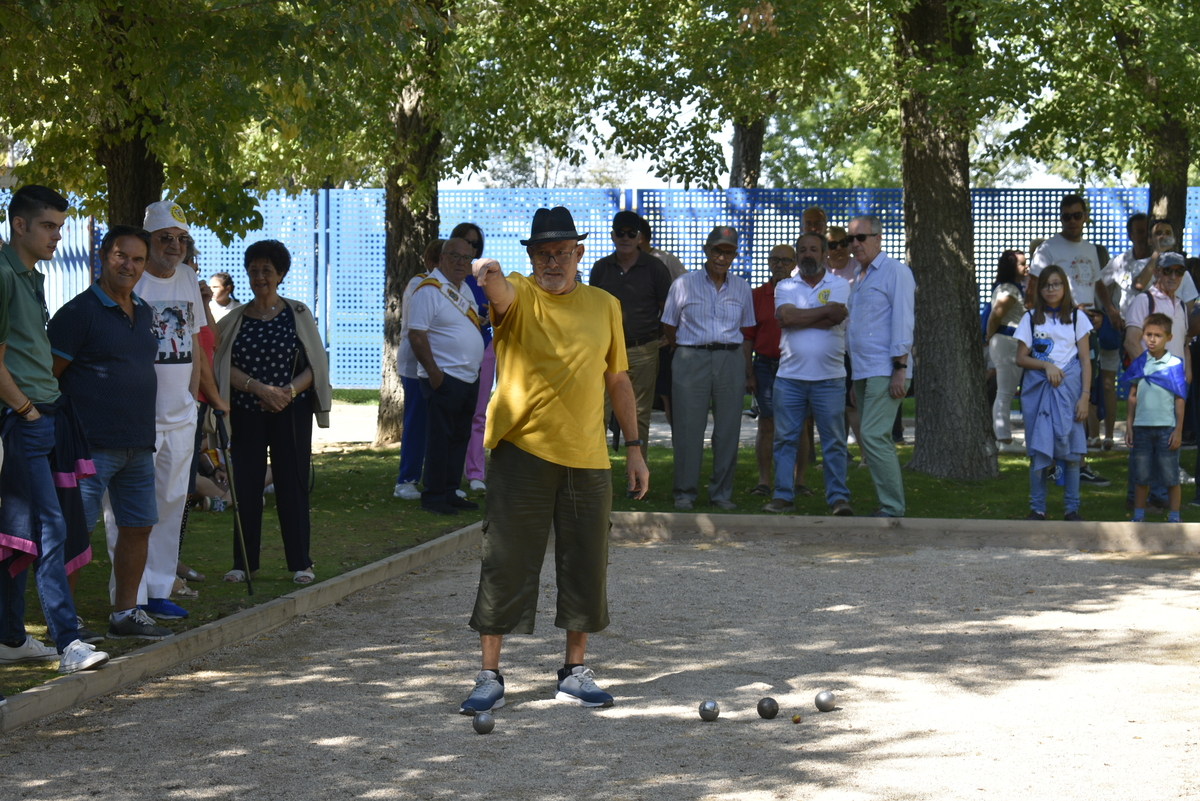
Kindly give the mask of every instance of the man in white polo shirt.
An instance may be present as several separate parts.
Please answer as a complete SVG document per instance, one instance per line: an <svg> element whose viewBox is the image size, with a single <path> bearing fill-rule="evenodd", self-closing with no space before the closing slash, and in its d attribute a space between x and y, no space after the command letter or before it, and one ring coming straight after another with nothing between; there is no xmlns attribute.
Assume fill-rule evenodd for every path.
<svg viewBox="0 0 1200 801"><path fill-rule="evenodd" d="M822 448L826 501L834 515L853 516L846 484L847 449L844 424L845 388L845 323L850 292L849 282L823 269L829 247L824 236L816 233L801 234L796 243L797 275L778 283L775 292L776 315L781 329L781 357L774 385L775 431L774 447L775 479L773 499L762 508L776 514L794 510L793 473L799 437L806 417L814 417Z"/></svg>
<svg viewBox="0 0 1200 801"><path fill-rule="evenodd" d="M409 302L409 342L419 365L418 374L427 412L424 490L421 495L421 509L440 515L454 515L461 509L479 509L477 504L458 497L479 389L479 375L484 349L479 332L479 321L470 290L463 292L464 279L471 269L476 249L463 238L451 238L443 245L439 265L414 291Z"/></svg>

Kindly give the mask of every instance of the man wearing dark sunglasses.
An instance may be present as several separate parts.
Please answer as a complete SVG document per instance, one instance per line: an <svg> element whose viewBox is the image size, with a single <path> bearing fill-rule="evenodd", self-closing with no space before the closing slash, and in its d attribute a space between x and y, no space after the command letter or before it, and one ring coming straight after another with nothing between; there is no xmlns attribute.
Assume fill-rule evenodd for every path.
<svg viewBox="0 0 1200 801"><path fill-rule="evenodd" d="M611 293L621 304L626 351L629 364L628 375L633 387L637 414L638 436L644 442L648 441L650 419L658 370L660 340L662 336L661 315L672 281L670 274L662 262L639 248L642 238L642 219L635 211L619 211L614 217L611 238L614 244L614 252L595 261L587 283ZM604 421L607 428L612 414L611 401L605 393Z"/></svg>
<svg viewBox="0 0 1200 801"><path fill-rule="evenodd" d="M901 517L905 514L905 496L900 464L892 439L893 424L912 377L912 350L914 321L915 282L910 267L882 252L882 222L872 215L852 218L848 228L851 254L863 267L853 287L846 331L847 349L850 354L855 395L860 407L861 449L872 478L880 507L874 516Z"/></svg>

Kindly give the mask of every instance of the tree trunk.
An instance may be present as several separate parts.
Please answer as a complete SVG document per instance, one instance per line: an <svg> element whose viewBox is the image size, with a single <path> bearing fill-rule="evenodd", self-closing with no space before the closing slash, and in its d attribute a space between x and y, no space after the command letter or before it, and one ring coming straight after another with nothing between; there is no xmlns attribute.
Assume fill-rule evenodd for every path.
<svg viewBox="0 0 1200 801"><path fill-rule="evenodd" d="M403 396L395 360L396 350L400 343L402 293L409 280L423 269L423 252L428 243L437 237L439 225L437 187L440 170L440 147L442 136L438 122L425 101L436 89L439 41L430 39L426 44L427 59L425 72L411 73L402 85L392 114L395 136L385 182L385 269L384 342L375 446L381 447L400 439L403 420Z"/></svg>
<svg viewBox="0 0 1200 801"><path fill-rule="evenodd" d="M730 182L730 189L752 189L757 188L761 172L761 164L766 122L765 117L752 121L743 119L735 121L732 148L732 160Z"/></svg>
<svg viewBox="0 0 1200 801"><path fill-rule="evenodd" d="M145 140L134 133L140 126L135 122L122 129L106 134L96 148L95 154L96 162L105 169L107 183L108 225L126 224L140 227L144 223L146 206L161 199L164 176L164 165L148 148Z"/></svg>
<svg viewBox="0 0 1200 801"><path fill-rule="evenodd" d="M1182 235L1186 217L1186 211L1190 162L1190 142L1187 128L1168 111L1164 111L1164 118L1162 124L1148 131L1147 136L1152 143L1150 154L1151 162L1145 172L1149 185L1149 212L1151 217L1171 219L1178 240L1182 241Z"/></svg>
<svg viewBox="0 0 1200 801"><path fill-rule="evenodd" d="M1171 219L1178 239L1182 239L1185 221L1190 159L1190 139L1187 126L1171 109L1185 105L1163 88L1158 77L1147 65L1140 52L1146 47L1146 37L1141 29L1114 25L1113 41L1127 79L1137 90L1144 102L1158 111L1160 116L1151 122L1139 125L1139 130L1147 139L1147 162L1140 165L1143 180L1149 184L1149 212L1151 217Z"/></svg>
<svg viewBox="0 0 1200 801"><path fill-rule="evenodd" d="M969 153L972 113L966 100L943 78L948 63L957 83L969 79L975 33L948 0L919 0L897 19L896 54L899 74L909 76L901 91L901 153L907 257L917 284L914 339L916 412L916 440L912 459L905 467L942 478L981 479L998 477L996 450L985 393L985 369L980 342L975 277Z"/></svg>

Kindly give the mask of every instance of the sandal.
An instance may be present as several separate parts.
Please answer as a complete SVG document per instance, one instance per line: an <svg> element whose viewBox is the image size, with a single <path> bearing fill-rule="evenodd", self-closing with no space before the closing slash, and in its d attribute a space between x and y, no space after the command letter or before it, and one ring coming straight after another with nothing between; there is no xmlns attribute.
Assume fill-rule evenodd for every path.
<svg viewBox="0 0 1200 801"><path fill-rule="evenodd" d="M802 484L794 486L794 496L809 497L814 496L814 492Z"/></svg>
<svg viewBox="0 0 1200 801"><path fill-rule="evenodd" d="M232 569L223 575L223 581L231 583L236 583L245 582L247 578L246 572L238 569Z"/></svg>
<svg viewBox="0 0 1200 801"><path fill-rule="evenodd" d="M1114 441L1112 437L1108 437L1104 439L1102 446L1102 450L1109 451L1113 449L1114 445Z"/></svg>
<svg viewBox="0 0 1200 801"><path fill-rule="evenodd" d="M186 580L177 577L171 593L172 597L178 597L193 598L198 596L198 590L189 587Z"/></svg>
<svg viewBox="0 0 1200 801"><path fill-rule="evenodd" d="M315 575L312 569L312 565L308 569L300 571L296 571L294 575L293 582L299 585L306 585L312 583L315 579Z"/></svg>
<svg viewBox="0 0 1200 801"><path fill-rule="evenodd" d="M749 491L749 494L764 497L769 497L772 493L771 488L765 484L759 484Z"/></svg>

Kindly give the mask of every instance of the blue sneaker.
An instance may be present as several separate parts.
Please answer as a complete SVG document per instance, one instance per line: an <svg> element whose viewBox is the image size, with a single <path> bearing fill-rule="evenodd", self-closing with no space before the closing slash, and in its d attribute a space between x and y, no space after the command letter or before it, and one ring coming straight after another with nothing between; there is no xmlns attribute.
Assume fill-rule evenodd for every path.
<svg viewBox="0 0 1200 801"><path fill-rule="evenodd" d="M169 620L182 619L188 617L189 613L181 607L166 598L149 598L147 604L143 606L139 605L139 608L146 612L152 617L162 620Z"/></svg>
<svg viewBox="0 0 1200 801"><path fill-rule="evenodd" d="M586 707L611 707L614 703L613 697L596 686L594 682L594 674L591 669L578 665L569 672L565 668L558 670L558 689L555 699L577 704Z"/></svg>
<svg viewBox="0 0 1200 801"><path fill-rule="evenodd" d="M493 711L505 706L504 691L504 680L497 672L489 670L481 670L476 678L474 689L460 707L460 714L471 715L481 712Z"/></svg>

